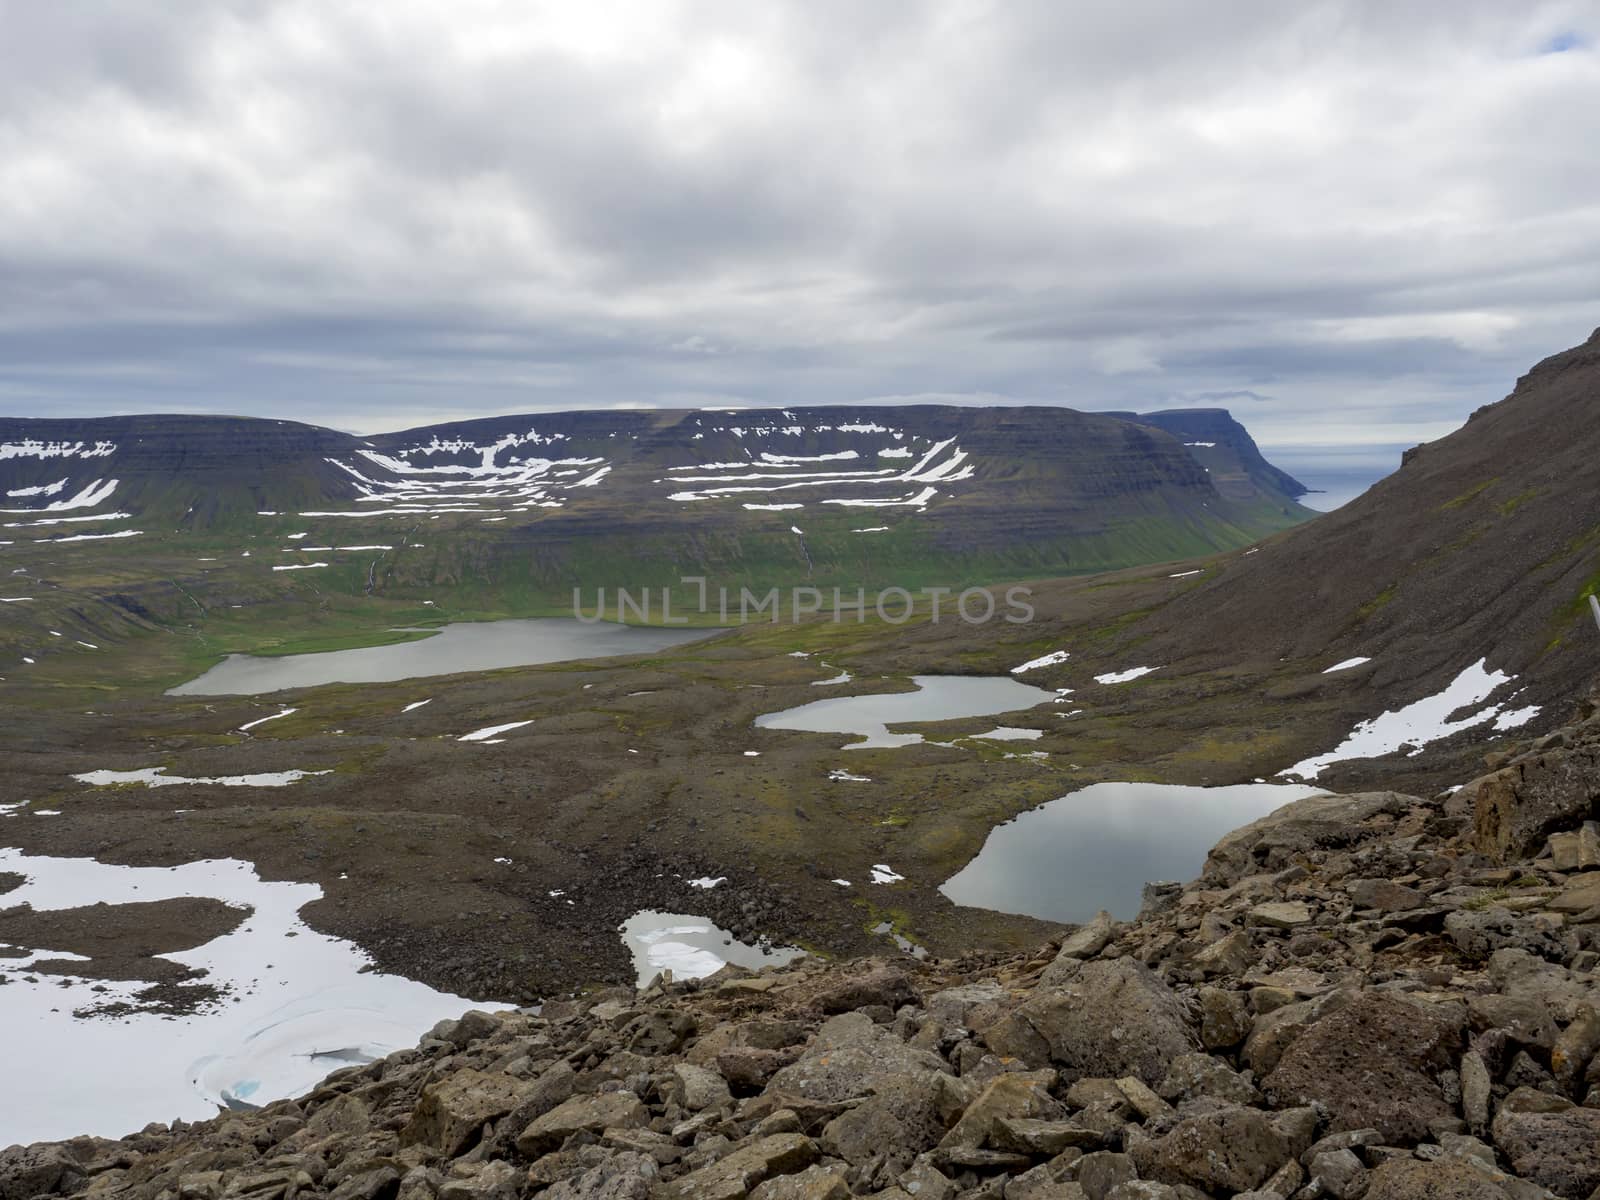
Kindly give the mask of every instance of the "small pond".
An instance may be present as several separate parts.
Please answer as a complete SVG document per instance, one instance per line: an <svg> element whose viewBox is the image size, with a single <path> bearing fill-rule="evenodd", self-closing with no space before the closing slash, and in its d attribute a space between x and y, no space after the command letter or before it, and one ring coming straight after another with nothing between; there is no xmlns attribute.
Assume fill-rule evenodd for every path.
<svg viewBox="0 0 1600 1200"><path fill-rule="evenodd" d="M199 677L170 690L175 695L251 695L338 682L365 683L605 657L645 654L709 637L716 630L627 626L608 622L587 623L571 618L533 618L448 624L423 639L387 645L276 657L231 655Z"/></svg>
<svg viewBox="0 0 1600 1200"><path fill-rule="evenodd" d="M1062 922L1085 922L1103 908L1122 920L1138 915L1144 882L1160 880L1188 881L1198 875L1209 849L1225 834L1292 801L1326 790L1308 786L1253 784L1224 787L1200 787L1138 783L1094 784L1038 807L993 830L979 854L939 889L954 903Z"/></svg>
<svg viewBox="0 0 1600 1200"><path fill-rule="evenodd" d="M620 929L625 944L632 954L639 987L647 986L660 971L671 970L676 980L707 977L729 963L751 969L788 963L804 952L794 947L754 946L734 939L731 934L704 918L693 915L644 910L631 916Z"/></svg>
<svg viewBox="0 0 1600 1200"><path fill-rule="evenodd" d="M911 677L918 690L903 693L875 694L824 699L756 718L757 727L859 735L863 740L849 744L846 749L892 747L922 743L921 734L889 732L889 725L991 715L1025 709L1058 699L1056 693L1017 682L1009 677L920 675Z"/></svg>

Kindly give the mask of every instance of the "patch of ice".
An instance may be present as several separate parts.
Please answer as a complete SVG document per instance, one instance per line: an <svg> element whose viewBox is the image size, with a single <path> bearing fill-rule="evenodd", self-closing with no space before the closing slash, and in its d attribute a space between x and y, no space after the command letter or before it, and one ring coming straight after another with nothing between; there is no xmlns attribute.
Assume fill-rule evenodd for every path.
<svg viewBox="0 0 1600 1200"><path fill-rule="evenodd" d="M635 914L618 929L634 960L638 985L643 987L663 971L671 971L676 980L700 978L713 974L729 962L749 968L783 964L800 956L804 951L791 947L754 946L734 939L729 932L698 916L645 910Z"/></svg>
<svg viewBox="0 0 1600 1200"><path fill-rule="evenodd" d="M330 774L331 770L304 771L299 769L285 771L213 777L187 777L167 775L165 766L127 771L98 770L71 776L74 780L94 786L140 785L156 787L187 785L206 785L260 787L279 787L291 785L304 778Z"/></svg>
<svg viewBox="0 0 1600 1200"><path fill-rule="evenodd" d="M1119 684L1136 679L1160 669L1159 667L1136 667L1118 672L1113 672L1095 676L1095 682L1107 685Z"/></svg>
<svg viewBox="0 0 1600 1200"><path fill-rule="evenodd" d="M1494 718L1511 718L1518 724L1531 720L1537 709L1504 712L1496 705L1471 713L1459 720L1450 720L1451 713L1483 703L1492 693L1514 677L1499 671L1486 670L1486 659L1482 658L1462 671L1440 692L1358 724L1335 749L1291 766L1278 773L1314 780L1324 768L1338 761L1382 756L1409 744L1419 748Z"/></svg>
<svg viewBox="0 0 1600 1200"><path fill-rule="evenodd" d="M11 960L0 959L0 1018L7 1030L7 1077L30 1080L27 1105L9 1105L0 1120L0 1141L25 1143L88 1134L116 1138L153 1120L205 1120L230 1099L258 1105L307 1091L334 1069L413 1045L433 1023L471 1008L472 1002L399 977L376 973L358 945L313 931L299 920L299 909L323 896L316 884L262 881L250 863L234 860L202 861L169 868L111 866L86 859L38 857L0 848L0 868L25 875L27 882L7 895L6 902L45 911L107 903L112 905L206 896L251 912L240 928L194 949L162 956L208 973L205 981L228 991L220 1005L180 1018L141 1013L109 1019L75 1018L72 1012L129 999L147 984L60 977L28 983Z"/></svg>
<svg viewBox="0 0 1600 1200"><path fill-rule="evenodd" d="M531 719L497 725L480 729L459 737L457 740L463 742L484 742L496 737L496 735L529 725L533 723Z"/></svg>
<svg viewBox="0 0 1600 1200"><path fill-rule="evenodd" d="M1032 659L1012 668L1010 673L1015 674L1025 673L1032 670L1065 662L1070 656L1070 652L1064 649L1048 653L1039 657Z"/></svg>
<svg viewBox="0 0 1600 1200"><path fill-rule="evenodd" d="M841 684L853 680L853 675L847 671L842 671L837 676L827 679L811 681L810 686L821 686Z"/></svg>
<svg viewBox="0 0 1600 1200"><path fill-rule="evenodd" d="M1325 674L1334 673L1365 664L1371 661L1370 657L1353 657L1331 666L1321 673Z"/></svg>
<svg viewBox="0 0 1600 1200"><path fill-rule="evenodd" d="M986 733L979 734L974 736L986 740L999 740L1003 741L1018 740L1035 740L1043 736L1043 730L1015 727L1000 726Z"/></svg>

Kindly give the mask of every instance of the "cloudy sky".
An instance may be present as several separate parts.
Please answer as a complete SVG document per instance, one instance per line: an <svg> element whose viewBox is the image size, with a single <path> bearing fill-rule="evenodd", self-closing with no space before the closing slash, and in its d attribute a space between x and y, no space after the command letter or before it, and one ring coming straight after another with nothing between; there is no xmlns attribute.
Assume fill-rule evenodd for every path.
<svg viewBox="0 0 1600 1200"><path fill-rule="evenodd" d="M1600 10L1592 3L1189 3L930 0L922 3L452 0L0 0L0 413L57 416L159 410L282 415L366 432L461 416L575 407L873 402L1046 403L1093 409L1226 404L1269 446L1392 447L1443 434L1542 356L1582 340L1600 320Z"/></svg>

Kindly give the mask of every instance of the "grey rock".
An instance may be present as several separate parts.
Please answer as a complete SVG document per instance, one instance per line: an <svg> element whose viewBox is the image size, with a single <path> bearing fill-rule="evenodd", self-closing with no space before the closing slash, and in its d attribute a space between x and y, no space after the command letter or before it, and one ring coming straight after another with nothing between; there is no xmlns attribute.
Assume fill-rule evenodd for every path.
<svg viewBox="0 0 1600 1200"><path fill-rule="evenodd" d="M1251 1083L1221 1060L1205 1054L1191 1052L1176 1056L1172 1061L1166 1075L1156 1089L1158 1096L1170 1102L1179 1103L1203 1097L1239 1104L1254 1104L1260 1101L1259 1092Z"/></svg>
<svg viewBox="0 0 1600 1200"><path fill-rule="evenodd" d="M1292 1140L1276 1127L1268 1114L1249 1108L1233 1107L1182 1120L1163 1136L1134 1146L1130 1151L1141 1177L1176 1185L1187 1185L1209 1192L1237 1193L1258 1187L1294 1156Z"/></svg>
<svg viewBox="0 0 1600 1200"><path fill-rule="evenodd" d="M624 1152L606 1157L605 1161L569 1179L559 1181L542 1194L545 1200L647 1200L659 1172L656 1162L642 1153Z"/></svg>
<svg viewBox="0 0 1600 1200"><path fill-rule="evenodd" d="M843 1170L836 1166L813 1164L800 1171L769 1178L757 1186L751 1193L751 1200L846 1200L851 1195ZM919 1195L915 1192L907 1192L914 1197Z"/></svg>
<svg viewBox="0 0 1600 1200"><path fill-rule="evenodd" d="M1136 1179L1139 1174L1130 1156L1118 1153L1101 1151L1084 1155L1076 1164L1076 1181L1090 1200L1104 1200L1109 1192L1118 1185Z"/></svg>
<svg viewBox="0 0 1600 1200"><path fill-rule="evenodd" d="M1172 1057L1197 1049L1198 1039L1177 996L1148 968L1127 958L1086 963L1065 987L1040 990L1017 1010L1017 1015L1034 1031L1046 1047L1051 1060L1077 1073L1113 1078L1131 1074L1151 1084L1161 1080Z"/></svg>
<svg viewBox="0 0 1600 1200"><path fill-rule="evenodd" d="M579 1132L599 1134L608 1129L637 1129L649 1124L649 1112L632 1092L608 1092L592 1095L575 1096L533 1121L516 1137L516 1148L524 1157L532 1159L559 1148L570 1137Z"/></svg>
<svg viewBox="0 0 1600 1200"><path fill-rule="evenodd" d="M1314 1156L1309 1164L1309 1171L1312 1181L1320 1184L1324 1192L1338 1200L1344 1200L1359 1194L1365 1181L1366 1170L1360 1159L1350 1149L1336 1149L1323 1152Z"/></svg>
<svg viewBox="0 0 1600 1200"><path fill-rule="evenodd" d="M1319 795L1296 800L1222 838L1209 853L1202 877L1213 885L1228 887L1247 875L1285 867L1293 855L1314 849L1348 845L1359 836L1359 827L1374 817L1384 813L1399 815L1421 800L1389 791L1348 795Z"/></svg>
<svg viewBox="0 0 1600 1200"><path fill-rule="evenodd" d="M1600 1109L1573 1107L1553 1113L1512 1112L1503 1107L1493 1122L1493 1136L1516 1174L1550 1189L1565 1200L1583 1200L1600 1187Z"/></svg>
<svg viewBox="0 0 1600 1200"><path fill-rule="evenodd" d="M1463 1029L1446 1011L1427 1009L1379 992L1366 992L1313 1025L1289 1046L1274 1071L1262 1082L1263 1090L1276 1105L1321 1104L1329 1111L1332 1131L1376 1127L1388 1141L1403 1145L1427 1137L1429 1120L1456 1115L1439 1082L1441 1074L1455 1065Z"/></svg>
<svg viewBox="0 0 1600 1200"><path fill-rule="evenodd" d="M1200 989L1197 999L1200 1015L1200 1036L1202 1045L1208 1050L1221 1050L1236 1046L1248 1036L1251 1028L1251 1020L1246 1001L1240 993L1208 986Z"/></svg>
<svg viewBox="0 0 1600 1200"><path fill-rule="evenodd" d="M471 1146L486 1123L514 1110L529 1090L528 1083L511 1076L461 1068L424 1089L410 1121L401 1132L401 1145L424 1144L433 1147L448 1157L455 1157Z"/></svg>
<svg viewBox="0 0 1600 1200"><path fill-rule="evenodd" d="M1529 951L1552 961L1565 959L1566 951L1556 934L1541 927L1531 918L1515 914L1501 906L1480 910L1457 909L1444 917L1444 931L1463 953L1471 958L1482 960L1490 958L1496 951L1507 948Z"/></svg>
<svg viewBox="0 0 1600 1200"><path fill-rule="evenodd" d="M799 1059L773 1074L766 1091L832 1103L868 1095L880 1080L892 1075L913 1075L925 1071L949 1071L948 1064L936 1054L907 1046L904 1042L860 1012L850 1012L827 1020Z"/></svg>
<svg viewBox="0 0 1600 1200"><path fill-rule="evenodd" d="M772 1177L797 1172L812 1164L818 1156L817 1145L804 1135L791 1133L776 1135L745 1143L724 1157L658 1189L661 1195L679 1200L743 1200L756 1186Z"/></svg>
<svg viewBox="0 0 1600 1200"><path fill-rule="evenodd" d="M1462 1112L1470 1129L1480 1134L1488 1128L1492 1082L1490 1074L1483 1058L1477 1051L1468 1051L1460 1062L1461 1097Z"/></svg>

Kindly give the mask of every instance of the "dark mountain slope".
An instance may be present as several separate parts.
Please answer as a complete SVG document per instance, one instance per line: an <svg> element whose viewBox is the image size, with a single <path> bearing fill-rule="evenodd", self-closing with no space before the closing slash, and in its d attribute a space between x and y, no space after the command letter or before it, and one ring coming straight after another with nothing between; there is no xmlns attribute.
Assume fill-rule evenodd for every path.
<svg viewBox="0 0 1600 1200"><path fill-rule="evenodd" d="M1158 620L1165 641L1203 634L1220 653L1280 657L1372 655L1400 647L1411 657L1447 660L1471 651L1514 670L1569 656L1591 671L1597 655L1585 599L1600 577L1600 335L1599 331L1583 345L1545 360L1520 379L1510 396L1475 413L1459 431L1409 452L1402 469L1347 506L1272 541L1166 607Z"/></svg>

